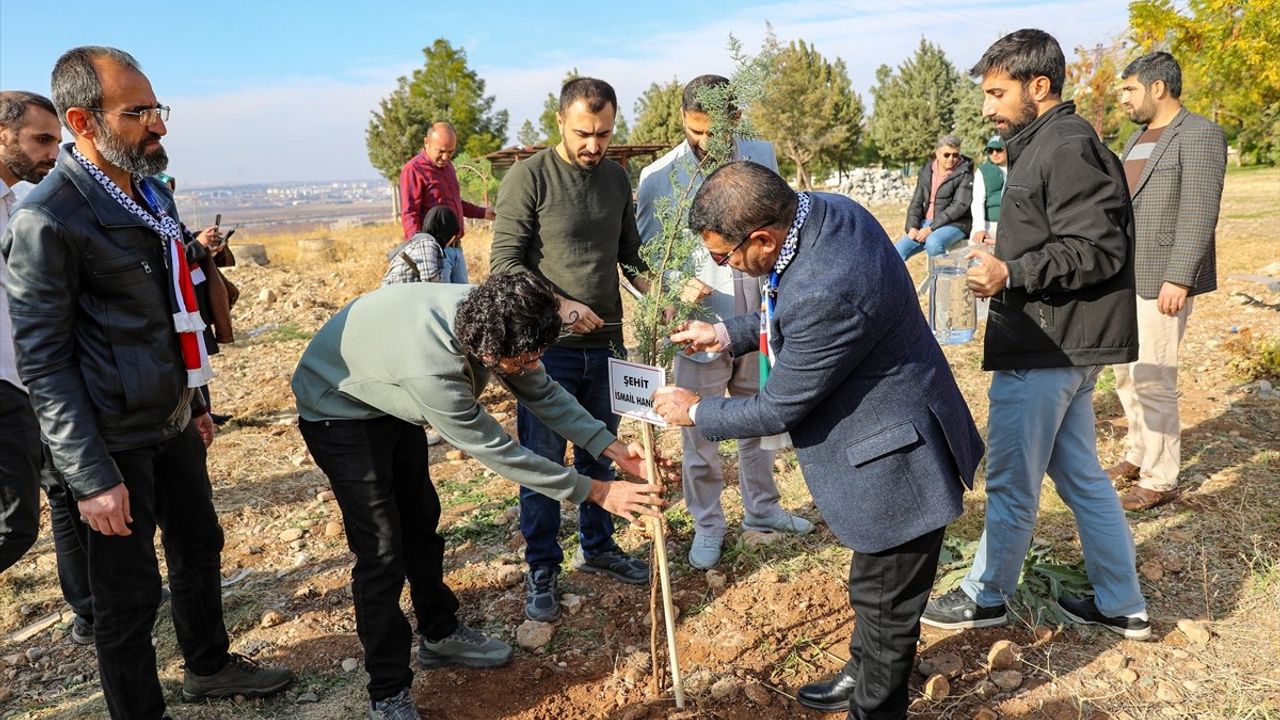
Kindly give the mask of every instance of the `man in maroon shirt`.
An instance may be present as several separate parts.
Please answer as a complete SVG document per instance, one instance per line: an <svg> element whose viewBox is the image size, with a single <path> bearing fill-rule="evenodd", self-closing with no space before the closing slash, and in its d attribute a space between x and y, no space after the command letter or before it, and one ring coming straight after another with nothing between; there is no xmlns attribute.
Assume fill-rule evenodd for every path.
<svg viewBox="0 0 1280 720"><path fill-rule="evenodd" d="M460 232L456 238L436 238L445 253L442 275L444 282L468 283L467 270L460 243L465 230L464 217L492 220L495 216L491 208L472 204L462 200L456 172L452 162L457 143L457 133L449 122L435 122L424 139L424 149L405 165L400 175L400 189L402 205L401 217L405 240L409 239L419 232L424 216L434 206L443 205L451 209L459 220Z"/></svg>

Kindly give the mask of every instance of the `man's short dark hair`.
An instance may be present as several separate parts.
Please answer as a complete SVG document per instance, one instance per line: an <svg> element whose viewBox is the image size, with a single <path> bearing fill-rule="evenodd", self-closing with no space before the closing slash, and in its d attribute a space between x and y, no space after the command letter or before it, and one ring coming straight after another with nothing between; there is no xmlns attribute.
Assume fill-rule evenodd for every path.
<svg viewBox="0 0 1280 720"><path fill-rule="evenodd" d="M1149 88L1156 80L1163 81L1169 93L1173 98L1180 98L1182 86L1182 76L1180 66L1176 59L1168 52L1156 51L1144 55L1131 62L1123 71L1122 78L1126 78L1136 76L1138 80L1143 86Z"/></svg>
<svg viewBox="0 0 1280 720"><path fill-rule="evenodd" d="M1005 36L989 47L978 62L968 71L972 77L981 77L993 71L1003 72L1024 86L1037 76L1046 76L1050 82L1050 92L1055 95L1062 94L1065 78L1065 57L1057 40L1046 32L1036 29L1021 29Z"/></svg>
<svg viewBox="0 0 1280 720"><path fill-rule="evenodd" d="M729 79L723 76L712 74L705 74L696 77L684 86L682 97L682 111L687 112L698 112L703 113L707 112L699 100L698 93L705 88L713 88L726 86L730 83Z"/></svg>
<svg viewBox="0 0 1280 720"><path fill-rule="evenodd" d="M463 348L474 357L489 360L518 357L533 352L541 353L558 339L562 326L558 312L559 302L552 285L545 279L528 272L491 275L471 292L458 307L455 322L455 333Z"/></svg>
<svg viewBox="0 0 1280 720"><path fill-rule="evenodd" d="M66 125L66 112L70 107L93 108L102 108L102 87L93 63L99 59L109 59L127 68L141 72L140 64L128 53L115 48L103 46L81 46L67 51L58 59L52 73L51 84L52 98L60 118Z"/></svg>
<svg viewBox="0 0 1280 720"><path fill-rule="evenodd" d="M43 109L56 116L58 113L53 103L48 99L38 94L25 91L0 91L0 127L16 132L22 129L26 123L27 107L34 106Z"/></svg>
<svg viewBox="0 0 1280 720"><path fill-rule="evenodd" d="M588 111L594 114L601 112L606 104L611 105L616 114L617 106L616 93L610 84L597 78L585 77L579 77L567 81L562 87L559 102L559 111L564 114L573 104L579 101L585 102Z"/></svg>
<svg viewBox="0 0 1280 720"><path fill-rule="evenodd" d="M741 242L756 230L765 227L777 228L788 226L793 218L798 201L796 194L781 176L760 164L748 161L738 161L723 165L707 177L695 197L689 216L689 228L698 235L710 230L731 243Z"/></svg>

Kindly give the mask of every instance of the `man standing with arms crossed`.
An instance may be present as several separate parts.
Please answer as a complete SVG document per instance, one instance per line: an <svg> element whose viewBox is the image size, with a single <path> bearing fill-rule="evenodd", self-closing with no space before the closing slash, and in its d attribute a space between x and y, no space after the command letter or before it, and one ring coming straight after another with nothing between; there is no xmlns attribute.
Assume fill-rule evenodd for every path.
<svg viewBox="0 0 1280 720"><path fill-rule="evenodd" d="M704 178L703 162L707 158L711 119L697 97L700 89L729 85L729 79L714 74L695 77L684 87L681 109L685 140L641 172L637 196L637 222L643 243L659 237L662 231L657 205L664 196L676 207L686 193L691 200ZM701 570L717 566L726 529L725 515L719 498L725 482L717 445L692 427L681 428L683 451L683 487L685 503L695 522L695 534L689 554L690 565ZM774 452L760 447L760 438L744 438L738 441L738 473L744 512L743 528L804 534L813 531L812 522L784 511L773 475ZM715 263L700 243L692 260L697 271L686 291L686 299L703 303L702 318L712 323L753 311L759 304L763 279L750 277L727 264ZM677 353L674 360L674 384L705 396L751 397L759 391L759 353L748 353L736 358L722 352ZM777 172L775 151L769 142L732 138L733 160L749 160Z"/></svg>
<svg viewBox="0 0 1280 720"><path fill-rule="evenodd" d="M1125 510L1141 511L1169 501L1176 494L1180 460L1180 426L1177 391L1179 349L1193 305L1194 295L1216 290L1215 229L1219 214L1226 162L1226 139L1221 127L1201 116L1190 112L1181 105L1181 70L1175 58L1166 52L1153 52L1136 59L1123 71L1121 102L1130 119L1141 126L1128 140L1123 157L1125 174L1134 207L1136 234L1135 257L1139 354L1136 362L1115 365L1116 390L1128 421L1126 458L1107 471L1113 481L1138 482L1120 499Z"/></svg>
<svg viewBox="0 0 1280 720"><path fill-rule="evenodd" d="M1058 606L1075 622L1099 625L1130 639L1146 639L1151 633L1145 602L1138 585L1133 538L1117 496L1097 460L1093 390L1102 365L1133 361L1137 356L1137 334L1133 287L1133 218L1121 164L1062 95L1066 62L1057 40L1043 31L1024 28L993 43L970 72L982 78L985 117L992 117L1008 151L1008 174L994 254L974 248L967 282L976 296L992 298L985 340L984 369L994 371L989 392L987 505L984 529L971 570L959 588L929 603L921 621L947 630L1007 624L1006 600L1013 595L1031 542L1045 473L1075 517L1087 572L1096 597L1057 597Z"/></svg>
<svg viewBox="0 0 1280 720"><path fill-rule="evenodd" d="M166 711L150 635L162 589L153 536L159 528L169 570L175 632L185 665L181 695L188 700L230 695L265 696L284 690L293 674L231 653L222 614L220 560L223 536L212 500L205 453L214 429L196 389L210 377L177 214L167 187L150 177L164 170L168 159L162 144L169 107L159 104L148 80L130 54L113 48L88 46L66 51L54 67L51 84L55 107L75 141L65 146L56 167L19 207L0 243L9 272L8 292L20 375L27 387L54 464L77 501L88 553L99 674L110 717L158 720Z"/></svg>
<svg viewBox="0 0 1280 720"><path fill-rule="evenodd" d="M607 82L585 76L568 81L562 88L557 119L563 141L513 166L499 190L491 256L491 273L533 272L547 278L556 289L566 335L541 356L546 373L616 436L619 418L612 412L609 391L608 358L624 356L619 268L642 293L648 286L632 204L630 180L624 168L604 157L614 128L617 105L616 94ZM558 578L563 555L558 538L561 523L560 502L522 487L520 493L521 531L526 541L527 579L525 613L532 620L550 622L560 617ZM592 502L579 504L579 548L571 563L575 569L605 574L627 584L645 584L649 578L649 564L624 553L613 540L614 525L610 514ZM521 402L518 408L517 428L520 444L555 462L563 462L567 442ZM616 478L610 461L574 446L574 469L580 474L604 482Z"/></svg>

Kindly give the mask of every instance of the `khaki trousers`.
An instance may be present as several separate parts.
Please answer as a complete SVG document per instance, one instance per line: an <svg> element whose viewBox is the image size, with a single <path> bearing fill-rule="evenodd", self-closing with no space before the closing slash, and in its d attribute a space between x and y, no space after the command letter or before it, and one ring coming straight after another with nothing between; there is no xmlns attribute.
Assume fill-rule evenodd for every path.
<svg viewBox="0 0 1280 720"><path fill-rule="evenodd" d="M1194 297L1188 297L1182 311L1176 316L1165 316L1158 311L1156 301L1137 297L1139 356L1136 362L1113 366L1116 378L1116 391L1124 410L1128 425L1126 460L1141 468L1139 485L1150 490L1165 492L1176 488L1180 466L1180 427L1177 386L1179 349L1193 305Z"/></svg>

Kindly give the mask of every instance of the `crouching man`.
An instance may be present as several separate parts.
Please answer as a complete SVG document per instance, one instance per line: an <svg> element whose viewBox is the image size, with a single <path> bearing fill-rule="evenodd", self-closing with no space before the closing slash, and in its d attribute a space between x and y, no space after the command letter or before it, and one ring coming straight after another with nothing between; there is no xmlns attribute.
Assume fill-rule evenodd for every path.
<svg viewBox="0 0 1280 720"><path fill-rule="evenodd" d="M545 373L539 357L560 336L559 302L550 284L529 273L492 276L480 286L419 283L384 286L344 307L316 334L302 357L292 380L303 438L318 466L326 473L339 504L350 549L356 556L352 579L357 628L369 674L370 718L419 718L410 693L410 627L398 603L407 578L419 634L418 661L424 667L454 664L472 667L498 667L511 659L511 646L466 627L457 619L458 600L444 582L444 540L436 531L442 508L429 476L426 422L449 442L503 476L557 500L590 501L621 517L658 516L660 485L595 481L521 447L477 402L492 373L549 427L595 456L608 456L629 474L644 475L640 447L622 443Z"/></svg>

